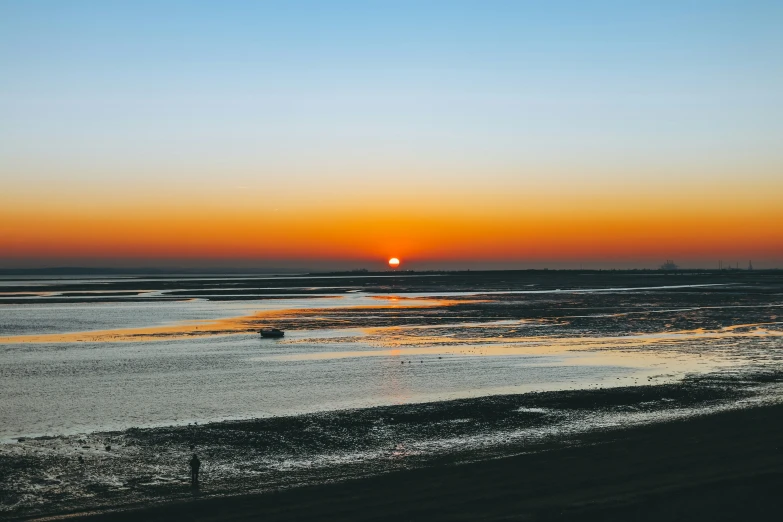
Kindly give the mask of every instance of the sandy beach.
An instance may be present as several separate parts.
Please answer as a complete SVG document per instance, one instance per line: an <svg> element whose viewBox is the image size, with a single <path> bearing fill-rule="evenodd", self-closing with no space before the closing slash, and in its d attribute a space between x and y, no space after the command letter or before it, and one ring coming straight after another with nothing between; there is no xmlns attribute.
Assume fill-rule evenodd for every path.
<svg viewBox="0 0 783 522"><path fill-rule="evenodd" d="M783 455L779 450L783 429L778 388L783 376L771 373L732 378L718 375L693 378L677 384L486 397L437 403L394 406L276 418L101 433L78 439L65 437L24 440L0 455L6 472L0 478L4 501L11 503L35 493L15 486L33 482L47 501L5 516L10 519L161 520L315 520L412 520L451 519L530 520L628 517L645 520L676 517L714 519L714 515L745 509L771 510L777 496L769 492L778 481ZM191 488L185 467L191 451L198 451L204 464L200 489ZM715 496L730 504L728 510L704 511L700 506ZM116 477L114 486L99 477Z"/></svg>
<svg viewBox="0 0 783 522"><path fill-rule="evenodd" d="M658 520L776 520L781 508L779 491L783 483L783 405L735 411L629 429L585 434L570 445L557 445L537 452L471 463L460 463L446 459L437 465L423 469L397 471L373 477L253 495L223 498L182 500L171 504L126 511L67 518L86 522L138 520L277 520Z"/></svg>

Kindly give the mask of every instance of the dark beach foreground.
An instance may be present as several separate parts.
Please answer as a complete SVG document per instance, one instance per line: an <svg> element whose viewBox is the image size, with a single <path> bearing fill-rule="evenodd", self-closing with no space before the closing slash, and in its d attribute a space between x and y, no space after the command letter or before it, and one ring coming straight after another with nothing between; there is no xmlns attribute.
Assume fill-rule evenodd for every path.
<svg viewBox="0 0 783 522"><path fill-rule="evenodd" d="M267 520L694 520L779 520L783 511L783 406L774 404L625 429L582 434L569 445L557 445L537 452L462 464L446 460L432 467L392 472L377 476L253 495L190 500L126 511L73 517L67 519L95 522L107 520Z"/></svg>

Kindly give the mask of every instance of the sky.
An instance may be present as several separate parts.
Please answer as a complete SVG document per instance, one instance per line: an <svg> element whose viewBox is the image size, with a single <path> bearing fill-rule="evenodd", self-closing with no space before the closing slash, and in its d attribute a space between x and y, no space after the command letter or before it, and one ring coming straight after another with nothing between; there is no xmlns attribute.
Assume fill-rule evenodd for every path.
<svg viewBox="0 0 783 522"><path fill-rule="evenodd" d="M393 255L407 268L655 268L668 258L685 267L717 267L718 262L765 267L783 266L783 1L406 1L49 1L0 0L0 268L58 266L205 266L334 268L382 268Z"/></svg>

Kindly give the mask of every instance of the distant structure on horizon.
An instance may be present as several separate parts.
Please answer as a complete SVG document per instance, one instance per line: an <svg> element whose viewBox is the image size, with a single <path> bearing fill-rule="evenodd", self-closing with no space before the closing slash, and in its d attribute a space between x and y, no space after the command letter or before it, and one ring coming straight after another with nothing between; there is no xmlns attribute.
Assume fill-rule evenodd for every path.
<svg viewBox="0 0 783 522"><path fill-rule="evenodd" d="M660 270L669 270L669 271L673 270L677 270L679 267L672 261L674 260L666 260L666 262L660 266Z"/></svg>
<svg viewBox="0 0 783 522"><path fill-rule="evenodd" d="M754 270L753 269L752 261L749 261L748 268L747 270L750 271Z"/></svg>

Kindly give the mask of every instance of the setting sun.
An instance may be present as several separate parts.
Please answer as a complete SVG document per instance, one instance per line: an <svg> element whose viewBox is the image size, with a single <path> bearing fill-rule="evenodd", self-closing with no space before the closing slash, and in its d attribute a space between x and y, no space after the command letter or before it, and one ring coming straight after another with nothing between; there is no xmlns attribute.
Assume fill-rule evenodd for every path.
<svg viewBox="0 0 783 522"><path fill-rule="evenodd" d="M401 261L397 258L392 258L390 259L389 259L388 263L391 268L396 268L399 266L400 262Z"/></svg>

